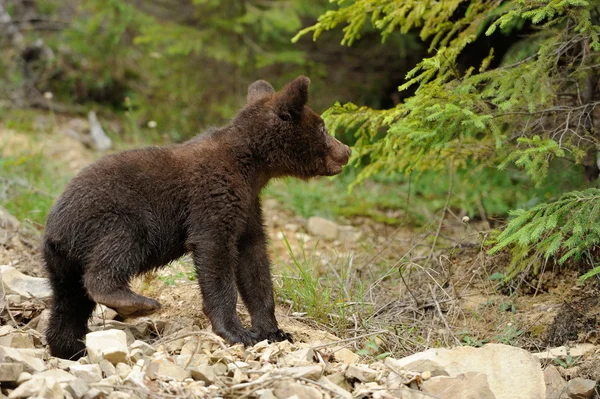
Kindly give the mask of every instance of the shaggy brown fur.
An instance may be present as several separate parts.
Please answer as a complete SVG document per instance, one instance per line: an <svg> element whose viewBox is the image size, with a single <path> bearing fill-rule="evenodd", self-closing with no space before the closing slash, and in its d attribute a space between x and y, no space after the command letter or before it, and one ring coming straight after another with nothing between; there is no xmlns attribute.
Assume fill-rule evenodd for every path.
<svg viewBox="0 0 600 399"><path fill-rule="evenodd" d="M327 133L322 119L307 106L309 78L299 76L277 93L266 81L258 81L249 86L246 105L229 125L181 144L167 147L139 149L107 156L84 170L72 180L49 214L44 240L44 258L54 294L50 323L46 334L52 355L65 358L79 358L84 352L83 338L87 332L87 322L96 303L104 304L125 315L147 315L161 307L157 301L134 293L128 286L132 277L164 265L188 252L192 253L203 300L203 308L215 332L231 343L252 344L261 340L281 341L292 337L279 329L274 312L273 290L259 195L261 190L272 177L295 176L303 179L340 173L350 154L350 149ZM235 311L238 290L251 316L251 328L247 329L241 323Z"/></svg>

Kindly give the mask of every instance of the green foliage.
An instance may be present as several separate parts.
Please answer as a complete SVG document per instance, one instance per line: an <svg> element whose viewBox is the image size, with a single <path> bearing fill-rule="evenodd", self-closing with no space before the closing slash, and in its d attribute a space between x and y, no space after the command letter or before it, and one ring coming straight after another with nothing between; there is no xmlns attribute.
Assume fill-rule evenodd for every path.
<svg viewBox="0 0 600 399"><path fill-rule="evenodd" d="M539 188L543 185L557 160L565 159L573 165L585 162L586 157L595 159L599 143L593 129L592 112L598 105L588 93L597 89L590 84L599 73L600 55L600 5L596 2L581 0L518 0L490 2L479 0L457 0L438 2L375 0L336 0L337 8L322 14L315 25L300 31L295 40L311 31L315 40L324 32L343 26L342 46L354 44L368 24L379 30L384 41L397 32L419 31L420 38L428 43L431 56L425 58L408 72L400 91L414 90L414 94L392 108L379 110L350 103L337 103L323 114L330 129L337 132L356 131L353 162L362 168L353 186L380 174L412 173L416 175L444 170L451 166L456 170L477 166L505 168L513 164L524 171ZM584 213L595 207L587 199L594 191L576 191L551 204L539 204L529 211L521 210L500 237L494 251L511 246L514 264L506 275L510 278L527 263L539 267L539 261L561 253L559 261L582 258L584 254L596 259L592 253L597 243L595 235L591 233L599 228L599 220ZM494 47L476 64L465 64L462 57L474 42L495 35L510 35L518 43L511 46L502 59L496 60Z"/></svg>
<svg viewBox="0 0 600 399"><path fill-rule="evenodd" d="M595 259L594 253L600 242L600 189L592 188L582 191L574 191L564 195L555 202L539 204L528 210L521 209L512 212L513 217L505 229L495 240L491 253L496 253L505 248L510 248L513 256L506 278L510 279L516 273L523 270L529 265L533 266L534 272L538 271L542 263L552 257L557 257L560 265L568 260L580 260L585 257L589 259Z"/></svg>

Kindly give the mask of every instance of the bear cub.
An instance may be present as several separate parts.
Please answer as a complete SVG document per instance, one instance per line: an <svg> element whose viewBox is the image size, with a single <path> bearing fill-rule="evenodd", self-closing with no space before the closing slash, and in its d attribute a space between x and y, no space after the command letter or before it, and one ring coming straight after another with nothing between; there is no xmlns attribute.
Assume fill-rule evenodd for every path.
<svg viewBox="0 0 600 399"><path fill-rule="evenodd" d="M96 304L104 304L127 316L148 315L161 307L158 301L134 293L129 286L132 277L163 266L188 252L192 254L203 302L203 310L211 322L213 331L229 342L250 345L265 339L272 341L291 340L291 336L279 329L275 314L272 280L259 194L271 178L291 176L303 179L339 174L352 153L349 148L328 134L322 119L306 105L310 80L300 75L277 93L267 81L259 80L249 86L246 104L227 126L206 133L181 144L133 150L106 156L82 171L71 181L54 205L48 217L43 244L43 254L53 293L50 321L46 333L51 355L75 360L84 354L88 320ZM235 312L238 290L251 317L251 328L244 327Z"/></svg>

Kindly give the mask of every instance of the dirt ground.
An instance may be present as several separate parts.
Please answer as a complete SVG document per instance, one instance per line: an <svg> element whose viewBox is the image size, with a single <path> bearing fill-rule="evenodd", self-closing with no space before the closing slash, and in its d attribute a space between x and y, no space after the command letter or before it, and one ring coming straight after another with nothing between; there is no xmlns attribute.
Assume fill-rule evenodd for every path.
<svg viewBox="0 0 600 399"><path fill-rule="evenodd" d="M527 275L517 278L509 285L502 285L491 277L506 266L508 259L503 255L491 257L480 247L489 231L487 222L464 223L457 217L449 215L437 234L437 224L424 228L388 226L365 218L337 221L351 232L344 241L319 240L307 232L306 220L285 210L274 199L266 198L264 202L276 287L283 265L292 263L284 238L288 240L293 253L298 254L303 246L319 259L319 273L330 273L345 259L352 258L351 278L371 281L366 294L373 310L368 314L353 313L348 317L346 330L335 329L299 314L289 303L279 302L277 312L282 328L292 333L300 342L326 342L337 338L358 338L350 342L354 350L364 348L366 339L358 339L383 330L375 337L377 346L373 353L389 352L402 356L434 346L481 345L487 342L499 342L517 346L536 352L546 348L582 342L599 344L600 326L600 290L597 280L579 284L576 271L547 269L537 276ZM182 317L192 319L200 328L208 327L196 282L181 277L191 270L191 261L183 259L156 273L136 279L133 283L134 289L159 300L164 308L152 318L161 319ZM46 155L59 160L75 172L99 157L78 141L61 133L60 127L69 121L64 119L56 132L45 135L32 144L27 135L6 129L2 130L3 152L27 146L44 149ZM5 221L0 227L0 265L13 265L24 273L34 276L44 276L39 249L40 235L9 223ZM13 314L24 323L34 318L43 309L44 303L28 309L13 309ZM600 379L600 369L581 361L576 372L587 378ZM237 309L245 322L249 316L240 304ZM440 245L431 252L433 240Z"/></svg>

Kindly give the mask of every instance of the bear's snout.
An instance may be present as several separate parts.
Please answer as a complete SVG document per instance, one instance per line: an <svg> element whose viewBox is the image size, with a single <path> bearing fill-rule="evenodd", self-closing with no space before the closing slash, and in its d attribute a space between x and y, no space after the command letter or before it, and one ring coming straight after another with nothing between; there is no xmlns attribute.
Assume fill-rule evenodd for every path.
<svg viewBox="0 0 600 399"><path fill-rule="evenodd" d="M331 136L328 136L328 146L329 150L327 156L327 160L326 164L327 168L326 175L331 176L341 173L343 166L347 164L351 155L352 151L349 147L338 140Z"/></svg>

